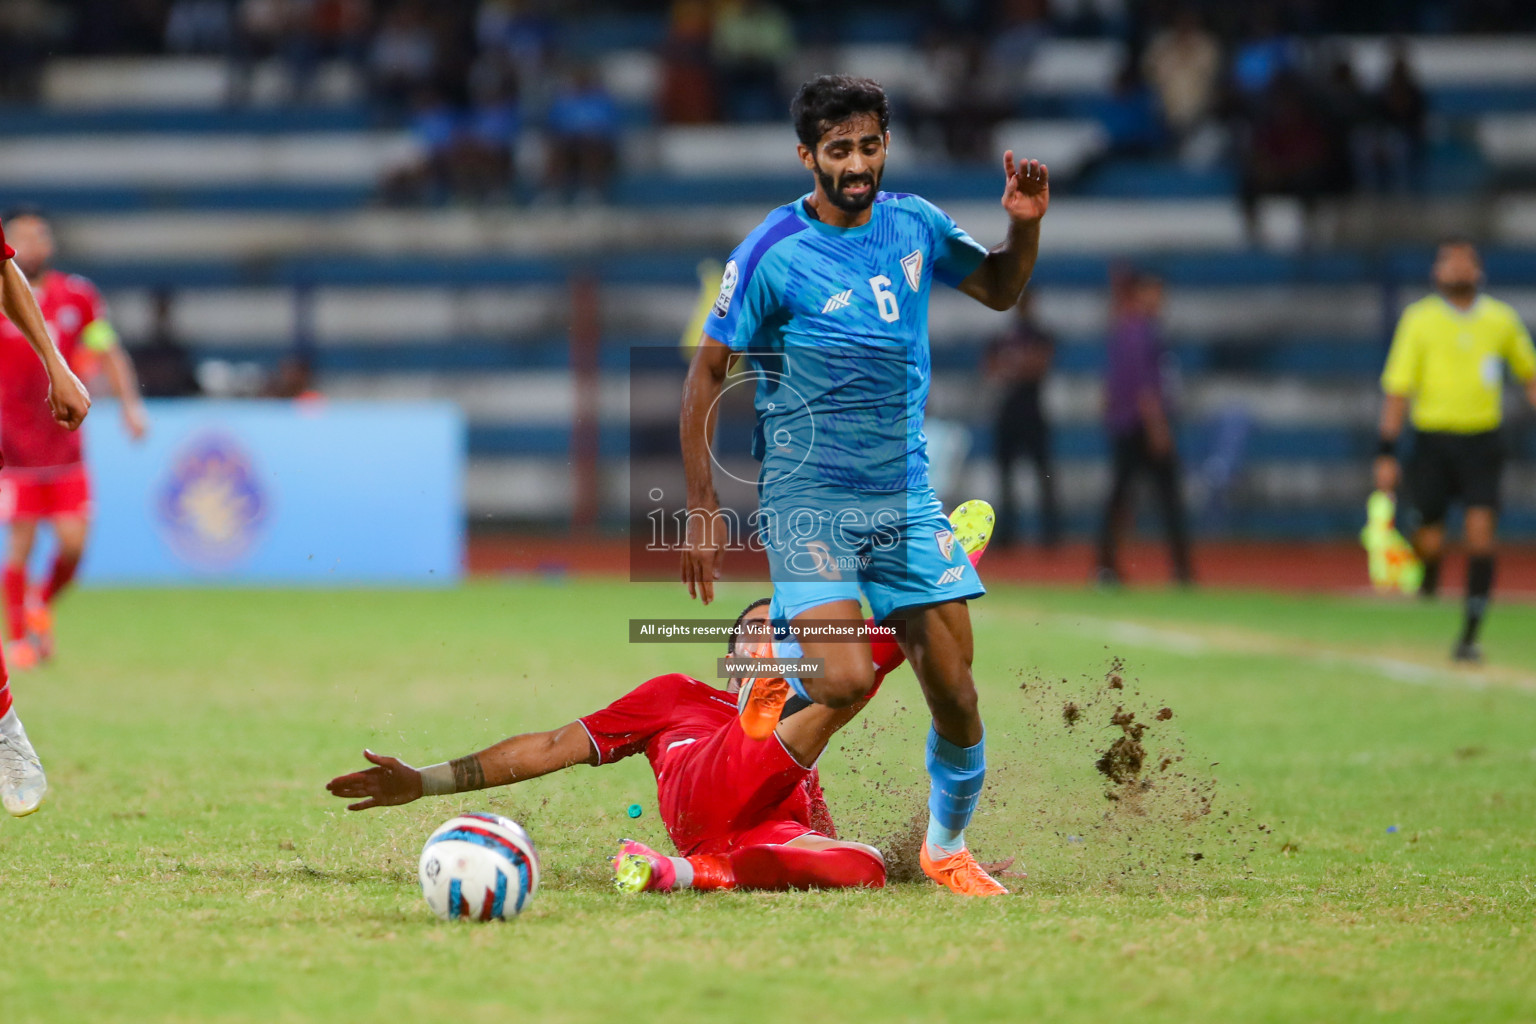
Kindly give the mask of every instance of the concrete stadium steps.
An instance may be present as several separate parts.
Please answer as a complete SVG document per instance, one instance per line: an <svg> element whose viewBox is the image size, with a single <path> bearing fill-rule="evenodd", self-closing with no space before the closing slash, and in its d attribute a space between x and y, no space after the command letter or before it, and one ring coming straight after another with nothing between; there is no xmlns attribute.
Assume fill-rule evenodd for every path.
<svg viewBox="0 0 1536 1024"><path fill-rule="evenodd" d="M201 345L289 345L299 331L319 345L414 345L475 339L508 341L562 336L569 327L572 297L564 282L501 287L389 286L326 286L300 290L276 287L182 289L178 291L174 314L177 332ZM1164 329L1173 344L1222 346L1280 342L1311 337L1383 346L1399 307L1424 292L1406 283L1393 294L1371 285L1279 285L1199 288L1171 285L1168 291ZM670 345L680 338L700 299L699 285L619 284L601 287L599 321L605 336L613 341L636 339ZM1043 323L1066 338L1103 336L1110 323L1105 287L1056 286L1038 283L1037 310ZM933 295L930 334L938 362L947 348L984 339L1007 327L1008 318L946 288ZM153 290L106 286L105 292L122 331L129 337L143 336L150 328ZM1536 287L1501 287L1496 280L1492 292L1513 305L1528 322L1536 321Z"/></svg>
<svg viewBox="0 0 1536 1024"><path fill-rule="evenodd" d="M723 256L761 222L767 211L761 204L733 204L710 210L708 217L688 216L684 209L593 206L423 210L374 209L318 216L301 212L219 213L179 211L58 217L61 242L74 259L94 261L215 259L256 260L302 253L368 257L399 255L404 246L419 256L567 257L592 253L666 250L711 251ZM1147 201L1063 198L1053 203L1043 243L1051 253L1126 254L1243 250L1247 245L1241 214L1229 199ZM987 243L999 240L1006 225L993 196L984 201L945 202L944 207L967 231ZM1296 202L1278 201L1266 207L1266 236L1283 248L1300 240L1302 218ZM790 201L798 192L785 188L777 201ZM997 182L989 177L988 191L998 191Z"/></svg>
<svg viewBox="0 0 1536 1024"><path fill-rule="evenodd" d="M512 338L460 337L424 342L353 342L316 347L311 354L317 368L326 374L479 373L565 369L570 365L568 337L561 334ZM1172 344L1178 367L1184 375L1215 373L1253 376L1272 381L1293 377L1304 379L1309 387L1327 383L1374 382L1385 358L1385 343L1379 339L1300 335L1281 335L1261 340ZM609 336L598 350L598 363L604 372L628 373L637 368L679 365L676 339ZM198 343L191 345L197 358L274 365L293 350L291 340L273 337L234 343ZM1104 337L1096 335L1060 336L1055 364L1058 374L1100 374L1104 363ZM975 375L981 360L980 339L972 338L932 350L935 374Z"/></svg>
<svg viewBox="0 0 1536 1024"><path fill-rule="evenodd" d="M384 170L412 157L415 145L407 134L391 130L261 135L231 134L90 134L33 138L25 146L9 145L0 150L0 185L14 188L29 183L45 183L51 186L151 186L160 188L267 183L314 184L373 184Z"/></svg>
<svg viewBox="0 0 1536 1024"><path fill-rule="evenodd" d="M64 256L63 263L110 289L169 287L192 290L254 286L497 287L568 284L574 275L587 275L609 286L630 285L680 286L698 283L700 260L723 261L725 254L719 247L690 252L664 249L634 252L601 251L577 256L526 257L494 255L417 257L406 244L396 256L293 252L249 260L206 258L95 261ZM1400 246L1377 251L1275 252L1262 249L1146 252L1135 256L1136 265L1157 272L1170 286L1227 289L1242 286L1298 287L1404 283L1411 288L1426 280L1435 250L1429 244ZM1110 252L1057 251L1039 260L1031 284L1051 288L1105 288L1112 269L1124 260ZM1488 246L1483 249L1484 264L1491 286L1500 289L1536 284L1536 249Z"/></svg>
<svg viewBox="0 0 1536 1024"><path fill-rule="evenodd" d="M510 372L436 373L409 372L366 374L324 372L321 382L324 393L334 398L394 401L452 400L461 405L473 426L554 425L567 430L576 408L574 378L568 370L549 368ZM1240 406L1254 427L1311 431L1368 430L1374 425L1378 390L1372 380L1330 384L1296 378L1278 379L1208 373L1185 384L1178 399L1183 418L1203 422ZM682 370L680 360L674 372L629 374L609 372L599 378L598 412L603 423L621 428L633 419L636 423L674 422L677 414ZM970 371L937 373L929 405L929 416L987 426L998 395L995 388L981 386ZM1097 375L1057 373L1050 378L1044 397L1046 408L1057 425L1097 429L1102 401L1102 385Z"/></svg>
<svg viewBox="0 0 1536 1024"><path fill-rule="evenodd" d="M0 153L0 186L18 187L46 183L56 188L136 185L163 188L250 184L374 184L387 171L421 157L420 145L408 131L382 129L367 131L325 131L270 133L97 132L33 136L25 146L9 146ZM793 136L783 124L674 126L633 134L620 140L624 168L692 182L747 173L761 178L803 181L806 173L796 157ZM998 126L999 145L1012 146L1052 166L1065 181L1105 149L1104 131L1093 121L1011 121ZM523 134L517 156L520 170L535 177L542 166L543 134L536 129Z"/></svg>
<svg viewBox="0 0 1536 1024"><path fill-rule="evenodd" d="M105 58L57 58L46 67L42 87L48 105L65 110L168 107L215 109L227 103L228 71L224 61L207 57ZM1466 89L1515 89L1536 85L1536 43L1523 36L1410 36L1403 40L1418 78L1432 95ZM874 76L896 94L907 92L926 68L909 41L919 36L921 27L896 15L883 19L857 18L837 34L843 45L806 46L789 76L792 80L822 71L837 71ZM660 92L662 62L658 48L665 30L663 18L593 20L564 42L573 51L592 57L608 88L621 102L648 106ZM1125 59L1125 44L1112 40L1042 38L1020 75L1025 94L1032 97L1094 97L1108 94ZM1319 41L1332 51L1348 56L1363 81L1371 86L1384 78L1395 40L1384 36L1334 36ZM320 95L330 105L345 105L359 92L346 65L334 61L321 67ZM286 96L279 63L270 60L257 67L251 101L259 107L283 104ZM871 39L871 29L884 22L883 40Z"/></svg>
<svg viewBox="0 0 1536 1024"><path fill-rule="evenodd" d="M1303 459L1277 460L1250 466L1218 502L1198 458L1184 452L1184 490L1192 520L1226 530L1283 537L1352 536L1364 523L1364 503L1370 489L1368 460L1329 463ZM471 521L508 520L563 522L569 514L574 497L569 464L562 460L519 455L473 457L468 472L466 494ZM1094 527L1109 484L1109 468L1105 461L1061 458L1056 465L1057 496L1069 527L1078 533ZM599 476L604 519L621 523L627 515L631 477L671 494L682 494L682 479L674 463L606 464ZM1536 468L1527 463L1512 466L1506 475L1505 492L1511 506L1505 521L1512 531L1536 531ZM991 459L973 455L966 463L947 502L980 495L996 504L1000 480ZM750 510L757 505L753 486L717 475L723 505ZM1032 520L1039 498L1030 467L1021 465L1016 484L1023 513ZM725 459L724 468L747 482L754 478L757 466L748 459ZM1141 511L1152 512L1143 494Z"/></svg>

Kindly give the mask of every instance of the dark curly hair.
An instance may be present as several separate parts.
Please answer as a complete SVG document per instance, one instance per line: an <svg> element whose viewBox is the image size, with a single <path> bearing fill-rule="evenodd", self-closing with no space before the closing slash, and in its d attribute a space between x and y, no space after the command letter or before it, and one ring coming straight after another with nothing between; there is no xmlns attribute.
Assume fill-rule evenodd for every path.
<svg viewBox="0 0 1536 1024"><path fill-rule="evenodd" d="M728 638L727 651L728 656L735 655L735 643L743 631L744 621L749 614L755 610L771 603L771 598L763 597L752 602L742 611L731 628Z"/></svg>
<svg viewBox="0 0 1536 1024"><path fill-rule="evenodd" d="M877 116L882 134L888 129L890 122L890 105L883 87L872 79L847 75L820 75L804 83L797 92L790 109L797 136L804 145L814 150L827 130L860 114L873 114Z"/></svg>

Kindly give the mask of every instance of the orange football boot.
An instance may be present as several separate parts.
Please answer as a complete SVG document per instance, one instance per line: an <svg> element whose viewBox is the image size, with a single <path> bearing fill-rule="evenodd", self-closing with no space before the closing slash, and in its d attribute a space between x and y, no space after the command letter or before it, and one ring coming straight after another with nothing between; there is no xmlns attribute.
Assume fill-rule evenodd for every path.
<svg viewBox="0 0 1536 1024"><path fill-rule="evenodd" d="M749 738L760 741L766 739L774 733L785 705L792 691L788 683L781 677L752 677L744 680L738 695L739 720L743 730ZM747 646L745 653L748 657L767 658L772 656L772 644L766 642Z"/></svg>
<svg viewBox="0 0 1536 1024"><path fill-rule="evenodd" d="M39 658L45 661L52 657L54 651L53 622L51 608L40 600L28 601L25 614L26 627L30 638L36 645Z"/></svg>
<svg viewBox="0 0 1536 1024"><path fill-rule="evenodd" d="M36 668L42 659L35 643L30 639L22 639L13 642L6 647L5 654L5 660L8 667L17 670L27 670Z"/></svg>
<svg viewBox="0 0 1536 1024"><path fill-rule="evenodd" d="M920 864L923 871L929 878L961 895L982 897L1008 894L1008 890L989 875L976 861L967 848L935 861L930 857L928 845L925 841L920 848Z"/></svg>

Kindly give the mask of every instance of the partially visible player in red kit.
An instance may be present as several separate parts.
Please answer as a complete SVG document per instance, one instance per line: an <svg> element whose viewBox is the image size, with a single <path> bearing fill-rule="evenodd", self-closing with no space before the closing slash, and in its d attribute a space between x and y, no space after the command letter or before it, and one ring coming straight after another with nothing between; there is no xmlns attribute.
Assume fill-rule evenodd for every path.
<svg viewBox="0 0 1536 1024"><path fill-rule="evenodd" d="M11 524L3 581L9 661L17 670L33 667L53 654L52 605L72 580L84 551L90 523L90 483L83 460L82 437L54 423L41 401L48 384L19 328L0 322L0 440L6 463L0 474L0 516ZM40 211L30 208L10 211L4 218L19 268L31 280L38 305L64 359L83 377L92 377L99 369L119 398L126 428L135 441L145 434L146 419L131 361L119 344L100 294L87 278L53 270L54 242L48 221ZM51 523L58 544L48 576L29 589L27 567L41 522Z"/></svg>
<svg viewBox="0 0 1536 1024"><path fill-rule="evenodd" d="M334 796L358 800L349 810L410 803L424 795L444 795L521 782L580 764L605 765L643 751L656 777L659 812L679 855L668 856L632 840L622 840L613 864L616 886L626 892L696 889L797 889L884 886L885 860L876 848L837 837L814 766L832 736L856 715L888 675L906 659L894 638L871 641L876 684L863 701L840 710L803 701L801 710L788 709L766 740L751 740L740 726L737 695L746 679L732 678L724 691L680 673L655 677L601 710L554 731L516 735L481 752L420 769L365 750L364 755L375 767L334 778L326 787ZM732 627L727 653L744 656L771 649L770 598L763 598L746 607ZM990 508L982 525L957 537L975 565L992 533Z"/></svg>
<svg viewBox="0 0 1536 1024"><path fill-rule="evenodd" d="M654 677L601 710L554 731L516 735L481 752L418 770L394 758L363 752L376 767L335 778L326 787L335 796L359 800L349 810L408 803L424 795L445 795L521 782L579 764L606 765L643 751L656 775L658 811L680 856L670 857L625 839L614 862L618 888L631 892L678 889L793 889L884 885L885 862L876 848L837 838L813 766L833 734L855 715L862 704L836 710L815 704L781 721L771 738L754 742L739 728L735 678L725 691L679 673ZM768 598L763 598L743 612L734 630L729 652L742 655L768 638ZM895 661L882 667L878 679L902 660L894 641L885 653Z"/></svg>
<svg viewBox="0 0 1536 1024"><path fill-rule="evenodd" d="M47 383L43 398L54 420L68 430L77 430L91 407L88 393L69 367L48 332L46 322L26 278L13 259L15 252L6 242L4 225L0 222L0 313L8 324L17 327L43 366ZM22 816L38 810L48 786L42 766L14 709L4 660L0 657L0 805L11 815ZM4 438L0 436L0 457L4 454Z"/></svg>

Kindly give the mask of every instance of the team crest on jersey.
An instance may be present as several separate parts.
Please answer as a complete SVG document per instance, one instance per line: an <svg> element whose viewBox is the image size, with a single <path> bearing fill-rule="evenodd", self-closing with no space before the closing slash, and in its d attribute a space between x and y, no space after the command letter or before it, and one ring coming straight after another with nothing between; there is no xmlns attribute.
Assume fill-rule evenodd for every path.
<svg viewBox="0 0 1536 1024"><path fill-rule="evenodd" d="M727 317L739 277L739 271L736 263L733 259L726 264L722 276L719 293L713 307L713 312L716 317L723 318Z"/></svg>
<svg viewBox="0 0 1536 1024"><path fill-rule="evenodd" d="M913 291L919 291L923 266L923 255L920 249L916 250L902 258L900 262L906 279Z"/></svg>
<svg viewBox="0 0 1536 1024"><path fill-rule="evenodd" d="M212 569L228 566L245 554L254 543L265 520L269 502L249 456L235 439L220 435L207 435L193 442L173 464L168 479L162 484L157 505L159 524L168 543L177 554L192 565Z"/></svg>
<svg viewBox="0 0 1536 1024"><path fill-rule="evenodd" d="M936 543L941 555L946 561L951 559L955 536L952 530L942 529L934 532Z"/></svg>

